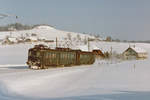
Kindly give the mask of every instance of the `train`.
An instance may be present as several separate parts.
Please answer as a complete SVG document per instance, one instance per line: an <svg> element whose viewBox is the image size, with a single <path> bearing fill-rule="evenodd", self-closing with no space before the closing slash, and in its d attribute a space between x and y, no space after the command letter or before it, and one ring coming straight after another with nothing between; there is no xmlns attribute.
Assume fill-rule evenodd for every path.
<svg viewBox="0 0 150 100"><path fill-rule="evenodd" d="M29 49L28 53L28 57L27 66L28 64L29 68L34 69L46 69L56 67L63 67L79 65L86 65L93 64L95 61L95 56L93 52L82 51L80 50L75 50L68 48L58 48L58 47L54 49L52 49L44 45L35 45L34 47Z"/></svg>

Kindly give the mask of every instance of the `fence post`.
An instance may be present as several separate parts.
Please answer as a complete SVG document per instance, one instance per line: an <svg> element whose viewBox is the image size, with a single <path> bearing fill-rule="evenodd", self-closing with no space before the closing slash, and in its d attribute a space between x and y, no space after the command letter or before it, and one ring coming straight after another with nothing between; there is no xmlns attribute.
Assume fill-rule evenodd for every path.
<svg viewBox="0 0 150 100"><path fill-rule="evenodd" d="M56 49L58 45L58 41L56 36Z"/></svg>
<svg viewBox="0 0 150 100"><path fill-rule="evenodd" d="M90 48L90 45L89 40L90 42L89 38L88 36L88 52Z"/></svg>

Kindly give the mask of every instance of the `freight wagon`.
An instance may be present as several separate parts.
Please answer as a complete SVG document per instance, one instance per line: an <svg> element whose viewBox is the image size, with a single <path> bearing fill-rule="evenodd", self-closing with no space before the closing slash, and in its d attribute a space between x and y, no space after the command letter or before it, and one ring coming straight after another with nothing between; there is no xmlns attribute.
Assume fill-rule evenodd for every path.
<svg viewBox="0 0 150 100"><path fill-rule="evenodd" d="M52 67L56 67L71 66L76 65L89 64L93 64L95 61L95 54L94 56L93 52L86 52L79 50L74 50L67 48L61 48L51 49L46 46L42 45L35 45L35 47L30 49L29 50L28 55L28 59L27 63L29 67L29 68L36 69L46 69Z"/></svg>

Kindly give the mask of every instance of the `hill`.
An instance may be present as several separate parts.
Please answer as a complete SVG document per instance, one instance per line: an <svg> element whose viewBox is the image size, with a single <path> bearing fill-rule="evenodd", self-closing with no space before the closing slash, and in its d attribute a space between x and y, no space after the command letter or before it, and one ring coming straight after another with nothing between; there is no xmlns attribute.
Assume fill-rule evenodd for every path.
<svg viewBox="0 0 150 100"><path fill-rule="evenodd" d="M0 32L0 40L2 40L9 36L10 37L20 38L25 37L25 38L27 37L31 37L34 33L34 37L35 35L37 39L43 38L47 40L55 40L57 36L58 39L63 39L63 40L67 38L73 38L71 39L79 38L83 39L87 38L85 39L90 38L94 38L94 36L91 36L87 34L78 33L65 31L59 30L53 27L46 25L39 25L41 26L37 26L32 29L28 30L20 30L8 31Z"/></svg>

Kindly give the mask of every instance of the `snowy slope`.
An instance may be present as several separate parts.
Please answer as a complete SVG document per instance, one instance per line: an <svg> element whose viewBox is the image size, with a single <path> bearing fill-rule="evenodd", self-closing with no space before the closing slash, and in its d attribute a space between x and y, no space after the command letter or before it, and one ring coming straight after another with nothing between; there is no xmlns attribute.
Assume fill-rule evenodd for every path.
<svg viewBox="0 0 150 100"><path fill-rule="evenodd" d="M97 61L92 65L87 65L71 67L61 68L42 70L29 70L25 64L27 57L27 52L28 48L32 47L32 44L18 44L20 45L6 46L0 46L0 100L58 100L142 100L140 99L146 100L150 99L149 93L150 95L150 75L149 77L150 69L150 59L142 60L136 60L120 62L116 63L111 61ZM100 48L103 48L103 50L110 50L111 45L113 47L113 51L120 53L124 51L124 50L130 45L126 43L104 42L91 43L91 45L95 45ZM137 43L135 44L130 44L145 49L150 55L150 44Z"/></svg>
<svg viewBox="0 0 150 100"><path fill-rule="evenodd" d="M66 38L69 33L72 37L73 39L73 37L77 37L77 34L79 34L81 38L89 37L94 38L94 37L87 34L76 33L74 32L69 32L56 29L54 27L42 25L43 26L38 26L30 30L17 31L7 32L0 32L0 39L4 39L5 37L10 35L11 32L11 36L14 37L21 37L21 35L24 35L25 37L26 33L30 35L33 34L37 34L39 38L40 37L43 37L49 40L52 40L50 39L55 40L57 36L58 39L61 39Z"/></svg>

